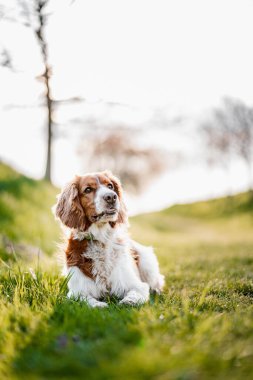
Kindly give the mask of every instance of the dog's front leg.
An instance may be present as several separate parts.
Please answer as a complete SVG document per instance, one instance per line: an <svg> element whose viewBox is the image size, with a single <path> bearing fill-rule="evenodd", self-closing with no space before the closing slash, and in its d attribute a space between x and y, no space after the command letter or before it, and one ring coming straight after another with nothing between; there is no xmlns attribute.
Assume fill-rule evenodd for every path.
<svg viewBox="0 0 253 380"><path fill-rule="evenodd" d="M91 296L81 296L81 299L86 302L87 302L88 305L92 307L96 307L103 308L108 306L109 305L105 302L100 301L95 298Z"/></svg>
<svg viewBox="0 0 253 380"><path fill-rule="evenodd" d="M139 282L139 283L127 292L125 296L120 302L120 304L132 305L132 306L136 305L140 305L143 304L149 300L149 285L140 281Z"/></svg>
<svg viewBox="0 0 253 380"><path fill-rule="evenodd" d="M96 285L94 281L89 278L82 273L79 268L74 266L74 267L69 268L68 272L70 277L68 284L69 291L68 293L68 297L71 298L79 299L86 302L89 306L94 307L98 307L103 308L108 306L107 303L99 301L98 299L100 295Z"/></svg>
<svg viewBox="0 0 253 380"><path fill-rule="evenodd" d="M148 283L141 281L139 274L138 269L131 256L127 254L122 254L116 266L115 266L110 278L112 286L111 293L121 298L120 304L133 305L139 305L144 303L149 300L149 287Z"/></svg>
<svg viewBox="0 0 253 380"><path fill-rule="evenodd" d="M95 298L94 297L85 295L79 292L74 292L71 290L67 293L68 298L73 298L78 299L85 302L91 307L98 307L103 308L108 306L109 305L105 302L100 301Z"/></svg>

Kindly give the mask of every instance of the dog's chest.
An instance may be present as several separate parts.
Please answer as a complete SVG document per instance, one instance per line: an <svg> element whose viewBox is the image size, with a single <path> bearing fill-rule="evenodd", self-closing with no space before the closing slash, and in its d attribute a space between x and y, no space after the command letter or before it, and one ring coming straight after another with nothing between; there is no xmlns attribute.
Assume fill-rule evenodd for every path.
<svg viewBox="0 0 253 380"><path fill-rule="evenodd" d="M124 254L123 249L120 245L116 245L115 243L111 242L111 244L104 244L100 242L91 242L88 246L86 251L82 254L86 259L90 259L92 263L91 269L93 278L97 285L101 287L105 291L109 291L111 287L111 279L113 271L117 270L120 262L120 257Z"/></svg>

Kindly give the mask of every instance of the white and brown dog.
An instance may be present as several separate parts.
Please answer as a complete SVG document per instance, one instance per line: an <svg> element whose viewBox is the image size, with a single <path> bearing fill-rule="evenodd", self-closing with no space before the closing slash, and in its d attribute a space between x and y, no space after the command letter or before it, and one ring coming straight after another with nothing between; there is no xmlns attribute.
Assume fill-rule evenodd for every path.
<svg viewBox="0 0 253 380"><path fill-rule="evenodd" d="M130 239L127 233L127 219L125 206L123 201L122 188L119 180L109 172L92 173L82 176L77 176L63 188L54 207L54 212L56 216L68 230L68 237L65 250L66 264L66 274L70 276L68 284L69 291L68 296L85 300L91 307L106 307L107 303L100 301L103 297L109 294L121 298L120 304L135 305L145 303L149 298L150 290L160 292L164 284L164 276L160 274L157 259L151 247L145 247Z"/></svg>

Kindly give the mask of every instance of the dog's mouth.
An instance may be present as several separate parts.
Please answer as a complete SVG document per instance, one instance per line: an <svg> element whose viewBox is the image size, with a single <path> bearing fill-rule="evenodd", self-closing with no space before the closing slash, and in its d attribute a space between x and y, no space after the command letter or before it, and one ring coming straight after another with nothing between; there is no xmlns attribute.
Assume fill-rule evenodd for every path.
<svg viewBox="0 0 253 380"><path fill-rule="evenodd" d="M112 209L112 210L107 211L103 214L106 215L114 215L118 212L117 211L116 209Z"/></svg>
<svg viewBox="0 0 253 380"><path fill-rule="evenodd" d="M91 218L93 222L99 221L101 218L105 216L105 217L108 216L108 217L113 216L118 212L118 210L113 208L114 209L111 209L104 211L99 214L95 215L94 214Z"/></svg>

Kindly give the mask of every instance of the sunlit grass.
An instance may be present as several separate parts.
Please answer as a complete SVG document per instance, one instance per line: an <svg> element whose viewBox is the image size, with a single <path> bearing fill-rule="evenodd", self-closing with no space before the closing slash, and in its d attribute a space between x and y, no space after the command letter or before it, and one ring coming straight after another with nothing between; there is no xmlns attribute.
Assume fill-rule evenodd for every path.
<svg viewBox="0 0 253 380"><path fill-rule="evenodd" d="M51 256L24 258L17 245L8 253L1 251L0 278L0 378L7 379L68 379L72 378L103 379L186 379L251 379L253 370L253 237L252 200L249 194L244 194L229 200L225 199L193 205L178 206L158 213L139 216L131 220L131 231L134 238L146 244L155 245L162 271L166 276L166 286L163 296L152 295L150 302L142 307L135 308L119 306L116 299L108 299L109 308L105 310L92 310L83 303L66 299L66 280L60 276L56 260ZM12 192L10 198L1 198L1 206L6 208L11 217L13 209L8 206L13 204L20 215L29 204L28 215L36 234L42 226L38 213L40 207L48 224L43 233L48 241L43 245L45 252L52 252L59 237L57 228L48 227L54 223L50 212L50 201L54 202L55 189L44 183L35 183L38 202L29 202L26 189L30 192L30 185L26 185L18 196ZM22 233L19 232L20 220L12 216L13 227L5 217L3 233L17 242L36 245L36 239L30 231L25 231L30 223L24 223ZM44 196L39 197L40 188ZM44 193L51 194L48 198Z"/></svg>
<svg viewBox="0 0 253 380"><path fill-rule="evenodd" d="M0 162L0 238L4 235L11 239L14 243L17 242L32 245L47 253L52 253L55 249L55 241L59 234L59 229L50 210L56 199L57 189L50 185L45 181L36 181L21 175ZM2 244L0 240L0 249Z"/></svg>

